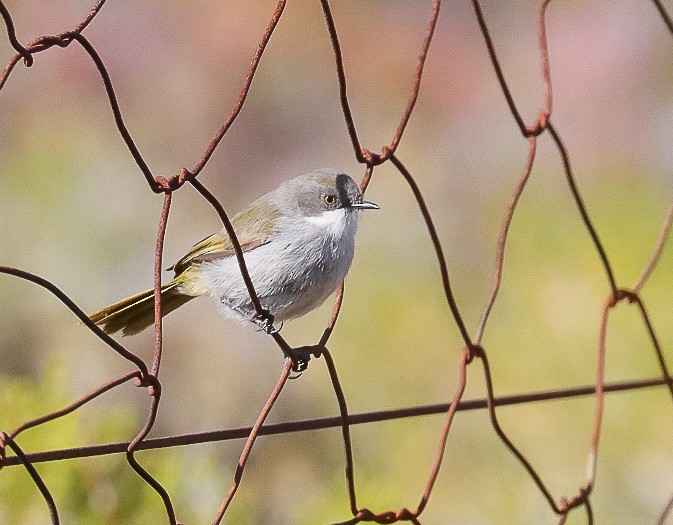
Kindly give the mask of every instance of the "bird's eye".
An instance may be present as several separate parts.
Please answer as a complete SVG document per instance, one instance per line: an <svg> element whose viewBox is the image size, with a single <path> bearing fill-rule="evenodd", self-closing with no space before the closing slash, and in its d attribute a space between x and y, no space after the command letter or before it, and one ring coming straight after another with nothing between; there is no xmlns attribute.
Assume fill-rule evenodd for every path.
<svg viewBox="0 0 673 525"><path fill-rule="evenodd" d="M328 194L323 196L323 200L325 204L329 206L333 206L334 205L336 201L336 197L334 195Z"/></svg>

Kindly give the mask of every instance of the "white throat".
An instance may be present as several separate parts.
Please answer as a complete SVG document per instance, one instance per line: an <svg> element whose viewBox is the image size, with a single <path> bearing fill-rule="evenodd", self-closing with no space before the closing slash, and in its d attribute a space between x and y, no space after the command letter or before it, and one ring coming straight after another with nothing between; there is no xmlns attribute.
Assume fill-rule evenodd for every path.
<svg viewBox="0 0 673 525"><path fill-rule="evenodd" d="M316 216L308 216L304 218L306 222L324 231L326 235L330 235L331 237L338 238L342 236L349 222L344 208L324 211L322 213Z"/></svg>

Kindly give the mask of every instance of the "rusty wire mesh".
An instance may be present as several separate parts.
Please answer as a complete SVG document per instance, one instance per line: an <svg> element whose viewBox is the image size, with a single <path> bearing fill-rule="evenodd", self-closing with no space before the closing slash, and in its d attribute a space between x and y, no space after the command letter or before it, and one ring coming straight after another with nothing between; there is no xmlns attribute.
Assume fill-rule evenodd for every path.
<svg viewBox="0 0 673 525"><path fill-rule="evenodd" d="M662 223L660 235L640 276L630 287L620 281L613 270L613 255L609 255L592 220L573 171L570 155L553 116L552 65L547 40L547 19L551 1L544 1L537 9L537 47L542 70L544 102L536 120L527 123L518 110L516 95L510 88L479 0L472 0L477 29L484 42L502 95L524 141L528 143L527 161L502 218L491 291L474 332L466 324L449 276L451 263L422 192L423 170L408 166L397 153L418 98L425 65L441 10L450 16L451 6L440 6L440 0L432 2L413 77L411 90L397 126L381 148L363 148L348 98L348 84L338 28L328 0L320 2L331 46L340 104L355 159L365 168L361 186L365 191L383 164L392 165L409 187L434 247L452 328L456 327L464 344L463 348L449 348L445 351L459 356L457 368L458 381L445 403L350 414L334 360L327 347L345 296L343 286L338 292L328 324L318 342L304 341L304 346L292 347L279 332L271 336L286 358L278 380L251 427L155 438L147 438L159 416L161 393L172 385L158 379L164 343L159 292L164 264L164 241L174 194L180 195L183 185L190 185L213 207L235 245L240 268L258 314L262 311L228 216L219 200L208 190L199 177L244 106L254 84L255 73L286 8L286 0L278 1L255 51L237 101L197 163L169 177L158 176L149 166L126 125L106 62L106 57L86 35L88 27L104 16L105 0L99 0L80 23L61 33L41 36L25 43L20 20L12 20L11 3L0 2L7 39L16 52L5 67L0 80L1 91L20 65L37 68L36 59L59 47L80 46L94 64L106 92L117 129L151 191L163 196L154 252L155 325L153 359L151 365L93 324L70 296L49 280L19 268L0 266L0 272L31 282L50 291L113 351L133 365L133 370L105 383L64 408L29 421L0 435L2 467L22 465L46 503L52 523L59 523L59 505L35 465L39 462L125 452L128 463L163 501L166 517L156 516L154 522L179 523L180 509L175 509L168 489L136 458L138 450L212 441L246 438L229 490L224 491L219 509L212 508L213 523L221 523L242 481L244 470L258 436L335 427L341 427L344 448L348 506L352 517L334 516L332 521L343 523L407 521L420 524L426 506L436 498L447 497L433 492L445 456L460 452L451 446L450 434L458 410L487 409L493 431L517 460L560 523L581 512L586 522L593 523L592 494L600 477L597 466L606 392L665 386L673 399L673 380L641 290L656 271L673 221L673 203ZM535 164L539 139L547 136L558 152L565 179L577 211L605 275L604 304L599 316L595 384L500 397L495 394L487 348L482 343L492 310L497 302L505 261L509 229ZM371 510L356 489L356 463L352 447L351 428L355 424L444 412L445 416L424 490L416 496L416 504ZM506 426L500 424L496 407L552 399L566 399L578 396L592 396L594 403L593 427L588 437L586 478L575 482L576 491L560 495L548 486L545 472L537 469L527 452L516 445ZM26 452L20 445L22 433L72 412L132 380L150 394L148 419L130 442L83 446L65 450ZM639 314L660 368L660 377L606 383L607 327L610 314L619 303L631 303ZM313 356L310 372L325 361L339 408L340 416L264 425L301 356ZM654 9L673 38L673 23L662 2L653 0L650 5L642 4L639 9ZM463 399L469 378L485 387L485 398L467 401ZM665 523L673 505L673 488L669 502L662 507L656 523ZM648 349L637 349L645 360Z"/></svg>

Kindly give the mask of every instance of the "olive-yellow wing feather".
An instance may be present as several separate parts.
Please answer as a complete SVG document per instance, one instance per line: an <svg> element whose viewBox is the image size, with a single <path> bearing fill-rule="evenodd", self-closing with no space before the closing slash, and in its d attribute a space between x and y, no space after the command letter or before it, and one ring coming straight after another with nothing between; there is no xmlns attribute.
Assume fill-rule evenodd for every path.
<svg viewBox="0 0 673 525"><path fill-rule="evenodd" d="M233 217L232 223L243 252L247 252L267 243L275 231L275 222L279 215L277 209L265 201L261 202L263 198L257 201L249 208ZM235 251L232 243L225 230L211 235L194 245L172 268L177 276L193 265L203 262L234 255Z"/></svg>

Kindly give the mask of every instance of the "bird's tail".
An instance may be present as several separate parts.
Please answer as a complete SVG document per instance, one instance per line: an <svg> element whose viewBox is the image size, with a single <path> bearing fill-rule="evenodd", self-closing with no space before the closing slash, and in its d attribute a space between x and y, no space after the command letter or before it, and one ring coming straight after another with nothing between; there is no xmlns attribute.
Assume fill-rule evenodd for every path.
<svg viewBox="0 0 673 525"><path fill-rule="evenodd" d="M154 323L154 290L148 290L106 307L90 315L90 319L100 326L106 333L111 334L121 331L124 336L136 334ZM183 291L184 287L185 275L182 274L163 286L161 290L161 311L162 317L173 311L200 294L188 294Z"/></svg>

